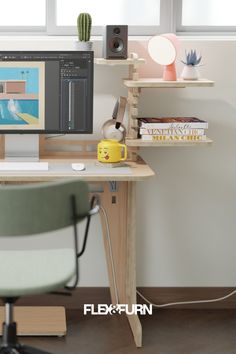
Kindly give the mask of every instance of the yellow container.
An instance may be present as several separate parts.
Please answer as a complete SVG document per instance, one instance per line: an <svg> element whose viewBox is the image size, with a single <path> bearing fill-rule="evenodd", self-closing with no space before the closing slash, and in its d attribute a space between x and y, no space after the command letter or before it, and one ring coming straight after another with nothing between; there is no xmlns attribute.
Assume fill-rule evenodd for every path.
<svg viewBox="0 0 236 354"><path fill-rule="evenodd" d="M106 139L108 140L101 140L99 144L98 143L97 156L98 161L102 162L103 163L114 163L122 161L125 161L127 158L127 148L125 144L121 144L116 140L112 140ZM122 157L122 151L124 151L124 155Z"/></svg>

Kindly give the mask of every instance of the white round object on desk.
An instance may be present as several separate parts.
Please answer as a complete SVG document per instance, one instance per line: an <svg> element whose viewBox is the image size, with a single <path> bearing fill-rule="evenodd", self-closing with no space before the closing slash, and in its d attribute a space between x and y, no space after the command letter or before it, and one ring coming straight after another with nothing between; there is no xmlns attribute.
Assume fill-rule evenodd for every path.
<svg viewBox="0 0 236 354"><path fill-rule="evenodd" d="M85 170L85 165L82 163L72 163L71 166L74 171L81 171Z"/></svg>

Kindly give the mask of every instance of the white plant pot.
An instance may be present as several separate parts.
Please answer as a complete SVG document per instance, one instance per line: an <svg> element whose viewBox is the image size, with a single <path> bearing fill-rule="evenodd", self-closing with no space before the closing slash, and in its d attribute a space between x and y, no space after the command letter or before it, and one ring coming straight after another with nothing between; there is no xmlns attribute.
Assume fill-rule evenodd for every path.
<svg viewBox="0 0 236 354"><path fill-rule="evenodd" d="M199 72L197 67L192 65L185 65L182 72L181 77L182 79L187 80L198 80L200 76Z"/></svg>
<svg viewBox="0 0 236 354"><path fill-rule="evenodd" d="M75 44L75 49L78 51L92 51L93 42L89 41L88 42L80 41L76 41Z"/></svg>

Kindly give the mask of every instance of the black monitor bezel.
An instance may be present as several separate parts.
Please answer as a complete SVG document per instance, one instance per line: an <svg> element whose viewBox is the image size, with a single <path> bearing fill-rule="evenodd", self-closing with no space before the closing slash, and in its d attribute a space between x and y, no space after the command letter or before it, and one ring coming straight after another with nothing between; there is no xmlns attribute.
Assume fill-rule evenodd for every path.
<svg viewBox="0 0 236 354"><path fill-rule="evenodd" d="M84 54L90 54L92 61L91 68L92 92L90 103L92 117L91 128L89 131L79 131L57 130L48 130L44 129L40 130L26 130L22 129L12 130L6 130L0 129L0 135L3 134L59 134L63 135L68 134L76 134L74 135L81 134L92 134L93 132L93 101L94 79L94 51L80 51L60 50L49 51L45 50L35 51L11 51L1 50L0 55L9 54L9 55L24 54L28 55L27 54L31 55L36 53L38 54L42 53L43 54L56 54L54 53L63 54L77 54L75 53Z"/></svg>

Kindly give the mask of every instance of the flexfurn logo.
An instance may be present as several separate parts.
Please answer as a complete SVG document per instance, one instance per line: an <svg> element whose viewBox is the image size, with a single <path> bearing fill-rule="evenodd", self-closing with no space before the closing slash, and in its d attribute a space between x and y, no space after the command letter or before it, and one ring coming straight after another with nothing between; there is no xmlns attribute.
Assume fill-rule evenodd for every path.
<svg viewBox="0 0 236 354"><path fill-rule="evenodd" d="M96 315L111 315L118 314L120 315L124 313L128 315L138 314L141 315L152 315L153 310L153 306L151 305L131 304L133 305L123 304L111 305L103 304L99 304L96 306L92 304L84 304L84 315L89 315L87 314Z"/></svg>

